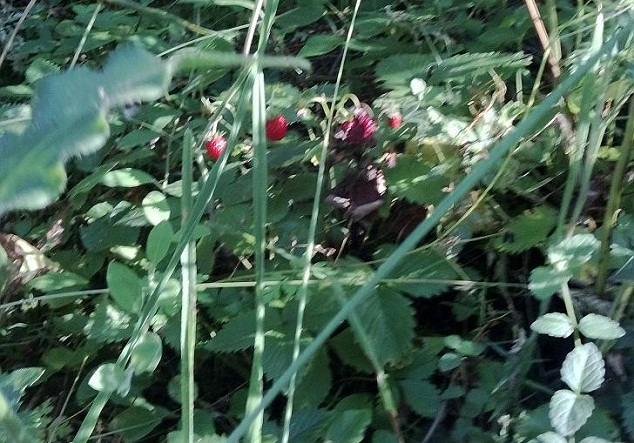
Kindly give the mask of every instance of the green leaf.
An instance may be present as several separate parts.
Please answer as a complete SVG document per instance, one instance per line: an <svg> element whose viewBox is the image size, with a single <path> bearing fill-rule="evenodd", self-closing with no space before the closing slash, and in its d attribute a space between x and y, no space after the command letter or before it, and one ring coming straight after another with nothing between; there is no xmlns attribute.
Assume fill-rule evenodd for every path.
<svg viewBox="0 0 634 443"><path fill-rule="evenodd" d="M568 436L572 435L580 429L586 422L591 415L594 408L594 400L590 395L578 394L568 390L557 390L551 399L549 406L549 418L554 429L560 434L564 436Z"/></svg>
<svg viewBox="0 0 634 443"><path fill-rule="evenodd" d="M561 289L561 286L569 281L572 275L567 269L556 270L552 267L548 266L549 267L536 267L531 273L529 281L529 288L535 297L540 300L544 300L550 297Z"/></svg>
<svg viewBox="0 0 634 443"><path fill-rule="evenodd" d="M548 313L541 316L530 325L531 330L541 334L545 334L554 337L566 338L574 332L574 324L568 315L561 313Z"/></svg>
<svg viewBox="0 0 634 443"><path fill-rule="evenodd" d="M127 442L135 442L141 439L151 432L169 413L162 408L147 406L132 406L124 410L120 413L116 415L108 425L110 431L115 433L122 437Z"/></svg>
<svg viewBox="0 0 634 443"><path fill-rule="evenodd" d="M399 293L384 286L379 286L374 294L363 304L356 311L367 334L379 362L385 364L401 358L411 350L415 323L413 318L414 312L410 305L410 301Z"/></svg>
<svg viewBox="0 0 634 443"><path fill-rule="evenodd" d="M447 167L433 165L418 156L408 155L400 155L395 166L387 169L384 172L389 192L396 196L423 205L436 204L447 195L443 190L450 182L449 178L445 174Z"/></svg>
<svg viewBox="0 0 634 443"><path fill-rule="evenodd" d="M319 34L310 36L298 54L301 57L311 57L325 54L330 52L343 44L343 40L340 36Z"/></svg>
<svg viewBox="0 0 634 443"><path fill-rule="evenodd" d="M567 443L567 439L560 435L554 432L551 431L538 435L534 440L532 440L528 443Z"/></svg>
<svg viewBox="0 0 634 443"><path fill-rule="evenodd" d="M439 371L446 372L452 370L460 366L462 362L462 357L456 353L450 352L442 355L439 360L438 365Z"/></svg>
<svg viewBox="0 0 634 443"><path fill-rule="evenodd" d="M411 80L416 77L426 77L426 72L434 62L433 56L416 54L401 54L390 56L380 61L377 65L375 72L378 79L382 82L386 88L393 88L409 86Z"/></svg>
<svg viewBox="0 0 634 443"><path fill-rule="evenodd" d="M549 206L541 206L524 212L515 218L507 225L508 235L500 238L494 243L495 247L502 251L514 254L519 253L536 246L545 241L555 225L557 220L556 213Z"/></svg>
<svg viewBox="0 0 634 443"><path fill-rule="evenodd" d="M476 356L480 354L484 351L485 347L483 344L474 342L469 340L463 340L460 336L456 335L450 335L445 337L443 341L446 346L456 351L460 354L464 356Z"/></svg>
<svg viewBox="0 0 634 443"><path fill-rule="evenodd" d="M435 417L440 407L440 396L436 387L428 381L411 379L398 382L401 388L404 396L408 404L415 412L423 417Z"/></svg>
<svg viewBox="0 0 634 443"><path fill-rule="evenodd" d="M530 63L531 58L523 53L505 54L491 52L489 53L474 53L462 54L443 59L440 63L432 69L432 74L429 79L429 83L440 83L455 79L461 80L465 77L475 77L479 75L488 74L492 68L498 70L501 68L513 71L528 66Z"/></svg>
<svg viewBox="0 0 634 443"><path fill-rule="evenodd" d="M120 391L125 384L127 378L124 370L121 366L114 363L105 363L107 364L100 365L90 378L88 384L91 388L99 392L111 392Z"/></svg>
<svg viewBox="0 0 634 443"><path fill-rule="evenodd" d="M107 270L106 278L109 290L111 295L115 301L124 311L132 313L138 312L142 303L142 287L141 280L133 270L126 266L116 262L111 262Z"/></svg>
<svg viewBox="0 0 634 443"><path fill-rule="evenodd" d="M343 443L360 443L363 439L365 432L371 421L372 415L370 409L347 409L334 414L334 418L326 430L324 441Z"/></svg>
<svg viewBox="0 0 634 443"><path fill-rule="evenodd" d="M559 243L548 248L548 258L550 263L560 268L567 267L574 267L587 262L592 258L593 253L597 250L599 243L592 234L578 234L565 239Z"/></svg>
<svg viewBox="0 0 634 443"><path fill-rule="evenodd" d="M161 360L162 354L162 343L160 337L155 333L148 331L136 342L131 352L130 365L133 369L135 374L139 374L145 372L151 372L155 370Z"/></svg>
<svg viewBox="0 0 634 443"><path fill-rule="evenodd" d="M422 297L429 298L439 294L446 290L449 286L449 281L457 279L456 267L445 255L435 250L429 249L423 249L415 252L409 255L407 260L405 261L394 271L392 279L396 280L389 283L390 287L398 290L415 297Z"/></svg>
<svg viewBox="0 0 634 443"><path fill-rule="evenodd" d="M158 191L150 191L144 198L142 202L143 211L148 221L155 226L162 222L169 220L170 216L170 208L168 203L164 194Z"/></svg>
<svg viewBox="0 0 634 443"><path fill-rule="evenodd" d="M0 214L15 209L40 209L59 196L66 184L65 161L77 155L87 155L95 152L103 146L110 132L106 116L111 108L140 101L158 99L166 92L171 75L167 64L140 48L128 45L119 48L112 53L102 71L93 71L84 67L76 67L70 71L45 77L38 81L36 90L31 103L32 117L30 125L20 134L8 133L0 136L0 177Z"/></svg>
<svg viewBox="0 0 634 443"><path fill-rule="evenodd" d="M598 314L590 313L582 318L579 322L578 328L580 333L586 337L591 339L608 340L615 340L624 336L626 332L617 322L607 317Z"/></svg>
<svg viewBox="0 0 634 443"><path fill-rule="evenodd" d="M621 398L621 406L622 410L621 414L621 418L624 428L631 440L634 440L634 392L629 392L624 394Z"/></svg>
<svg viewBox="0 0 634 443"><path fill-rule="evenodd" d="M155 182L154 178L146 172L130 168L126 168L122 169L107 172L101 179L101 183L109 187L118 187L131 188Z"/></svg>
<svg viewBox="0 0 634 443"><path fill-rule="evenodd" d="M587 437L581 440L579 443L611 443L613 442L600 438L590 436L592 437Z"/></svg>
<svg viewBox="0 0 634 443"><path fill-rule="evenodd" d="M566 357L562 365L561 372L562 381L573 391L577 393L585 393L593 391L599 388L604 381L605 371L605 365L600 351L594 343L587 343L580 346L576 346Z"/></svg>
<svg viewBox="0 0 634 443"><path fill-rule="evenodd" d="M146 248L146 255L149 260L156 265L166 256L168 252L174 237L174 232L171 224L167 221L163 221L153 227L148 236Z"/></svg>

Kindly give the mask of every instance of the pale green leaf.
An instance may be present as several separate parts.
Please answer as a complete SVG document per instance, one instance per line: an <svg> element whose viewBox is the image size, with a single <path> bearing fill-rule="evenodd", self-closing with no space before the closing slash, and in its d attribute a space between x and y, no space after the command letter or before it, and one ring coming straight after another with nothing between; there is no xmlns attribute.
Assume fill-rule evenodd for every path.
<svg viewBox="0 0 634 443"><path fill-rule="evenodd" d="M135 187L155 182L155 180L152 176L145 172L140 170L129 168L110 171L103 175L101 179L101 183L109 187L121 187L128 188Z"/></svg>
<svg viewBox="0 0 634 443"><path fill-rule="evenodd" d="M592 313L583 317L579 322L578 328L580 333L586 337L591 339L608 340L615 340L624 336L626 331L615 321L607 317Z"/></svg>
<svg viewBox="0 0 634 443"><path fill-rule="evenodd" d="M560 290L562 285L568 282L572 275L569 271L564 269L560 270L556 270L552 267L537 267L531 272L529 282L529 288L535 297L540 300L545 300Z"/></svg>
<svg viewBox="0 0 634 443"><path fill-rule="evenodd" d="M99 366L89 379L88 384L91 388L99 392L113 392L118 391L125 382L126 376L124 369L120 366L114 363L106 363Z"/></svg>
<svg viewBox="0 0 634 443"><path fill-rule="evenodd" d="M162 222L169 220L170 216L170 208L168 203L164 194L158 191L150 191L144 198L142 202L143 211L148 221L153 225L157 225Z"/></svg>
<svg viewBox="0 0 634 443"><path fill-rule="evenodd" d="M594 343L587 343L581 346L577 346L566 356L561 369L561 378L568 386L572 391L579 393L591 392L599 388L604 381L605 371L605 365L600 351Z"/></svg>
<svg viewBox="0 0 634 443"><path fill-rule="evenodd" d="M576 266L585 263L591 259L593 253L597 250L599 243L597 239L591 234L579 234L566 238L559 243L548 248L548 259L551 264L556 264L561 267Z"/></svg>
<svg viewBox="0 0 634 443"><path fill-rule="evenodd" d="M548 313L541 316L532 323L529 327L535 332L548 335L552 337L558 337L565 338L571 335L574 331L574 324L568 315L561 313Z"/></svg>
<svg viewBox="0 0 634 443"><path fill-rule="evenodd" d="M534 439L528 443L567 443L566 438L554 432L551 431L541 434Z"/></svg>
<svg viewBox="0 0 634 443"><path fill-rule="evenodd" d="M572 435L580 429L586 422L591 415L594 408L594 400L590 395L578 394L568 390L557 390L551 399L549 406L549 418L554 429L560 434L564 436L568 436Z"/></svg>
<svg viewBox="0 0 634 443"><path fill-rule="evenodd" d="M589 436L591 437L587 437L581 440L579 443L611 443L613 442L597 437Z"/></svg>
<svg viewBox="0 0 634 443"><path fill-rule="evenodd" d="M130 364L136 374L154 371L160 362L162 354L162 343L160 337L154 332L148 331L136 342L132 350Z"/></svg>

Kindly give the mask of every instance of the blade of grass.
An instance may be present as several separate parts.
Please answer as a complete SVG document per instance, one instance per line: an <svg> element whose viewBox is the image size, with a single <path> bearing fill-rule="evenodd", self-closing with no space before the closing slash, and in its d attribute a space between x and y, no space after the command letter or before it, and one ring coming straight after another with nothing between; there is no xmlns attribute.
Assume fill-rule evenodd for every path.
<svg viewBox="0 0 634 443"><path fill-rule="evenodd" d="M189 443L194 443L194 420L193 416L194 402L194 363L196 320L196 277L197 273L196 264L196 249L194 241L189 241L181 255L181 314L180 337L181 363L181 404L182 442ZM192 131L188 127L184 134L182 153L182 183L181 212L181 226L185 226L191 214L193 189L192 185L193 173L192 163L193 155L192 149L194 142Z"/></svg>
<svg viewBox="0 0 634 443"><path fill-rule="evenodd" d="M265 341L264 330L265 309L264 290L266 242L266 222L268 183L266 141L264 128L265 114L265 96L264 75L256 65L255 80L253 90L253 114L252 112L254 153L253 166L253 191L255 238L255 290L256 308L255 333L253 357L246 410L247 414L255 410L262 399L263 391L263 361ZM252 423L247 440L254 443L260 443L262 438L263 410L260 412Z"/></svg>
<svg viewBox="0 0 634 443"><path fill-rule="evenodd" d="M547 116L554 114L558 103L567 92L571 90L596 63L600 57L622 42L632 31L633 25L629 24L627 28L620 28L609 41L605 43L599 52L593 54L571 74L550 94L537 106L504 138L491 149L489 157L474 166L472 170L456 187L453 192L442 200L435 209L396 249L372 276L325 326L322 330L298 357L276 381L264 396L262 402L257 409L243 419L227 439L227 443L238 443L259 411L269 405L301 367L305 365L337 328L350 314L374 289L379 282L395 269L409 251L415 248L418 243L441 219L451 208L462 200L491 170L497 166L500 160L524 138L530 134Z"/></svg>
<svg viewBox="0 0 634 443"><path fill-rule="evenodd" d="M343 70L361 1L356 0L342 55L342 59L340 63L332 99L332 103L329 108L332 112L327 113L327 124L319 159L319 165L310 222L309 226L307 243L302 272L302 284L299 290L296 325L294 333L293 351L291 364L295 363L298 359L300 352L301 335L303 328L303 321L308 295L308 283L310 279L312 260L315 244L315 239L321 201L321 196L325 175L326 162L336 105L343 76ZM282 436L282 443L288 443L290 436L290 428L293 411L297 374L292 373L287 391L287 401L285 409Z"/></svg>

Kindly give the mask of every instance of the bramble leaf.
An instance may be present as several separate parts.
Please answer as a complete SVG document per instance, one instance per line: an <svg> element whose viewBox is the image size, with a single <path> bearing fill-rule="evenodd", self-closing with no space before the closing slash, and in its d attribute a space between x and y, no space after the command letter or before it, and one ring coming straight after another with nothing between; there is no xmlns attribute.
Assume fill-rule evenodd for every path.
<svg viewBox="0 0 634 443"><path fill-rule="evenodd" d="M587 343L581 346L577 346L566 356L561 369L561 378L568 386L572 390L577 393L588 392L594 391L600 387L604 380L605 372L605 364L600 351L594 343Z"/></svg>
<svg viewBox="0 0 634 443"><path fill-rule="evenodd" d="M598 314L590 313L581 319L578 326L580 333L590 339L609 340L615 340L624 336L626 331L615 321L607 317Z"/></svg>
<svg viewBox="0 0 634 443"><path fill-rule="evenodd" d="M552 337L558 337L565 338L571 335L574 331L574 326L573 322L568 315L561 313L548 313L541 316L532 323L529 327L535 332L548 335Z"/></svg>
<svg viewBox="0 0 634 443"><path fill-rule="evenodd" d="M551 399L549 407L549 415L553 428L560 434L564 436L570 436L579 430L586 422L591 415L594 408L594 400L590 395L578 394L568 390L557 390Z"/></svg>

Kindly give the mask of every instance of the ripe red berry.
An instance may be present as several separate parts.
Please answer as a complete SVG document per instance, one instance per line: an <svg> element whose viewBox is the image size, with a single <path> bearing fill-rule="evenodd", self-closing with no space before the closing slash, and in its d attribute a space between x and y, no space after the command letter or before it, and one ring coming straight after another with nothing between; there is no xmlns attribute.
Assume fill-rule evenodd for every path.
<svg viewBox="0 0 634 443"><path fill-rule="evenodd" d="M399 128L402 123L402 118L400 114L390 114L388 117L387 122L388 120L388 125L393 129Z"/></svg>
<svg viewBox="0 0 634 443"><path fill-rule="evenodd" d="M376 128L376 124L370 115L363 109L357 109L352 120L345 121L340 125L339 130L334 134L335 138L351 144L359 146L371 140Z"/></svg>
<svg viewBox="0 0 634 443"><path fill-rule="evenodd" d="M288 123L285 117L279 114L274 117L266 121L266 136L268 140L274 141L278 141L283 139L287 132L288 128Z"/></svg>
<svg viewBox="0 0 634 443"><path fill-rule="evenodd" d="M215 135L205 143L205 148L208 155L214 161L218 160L226 148L227 144L225 137L221 135Z"/></svg>

